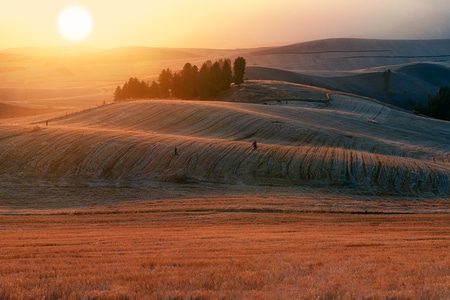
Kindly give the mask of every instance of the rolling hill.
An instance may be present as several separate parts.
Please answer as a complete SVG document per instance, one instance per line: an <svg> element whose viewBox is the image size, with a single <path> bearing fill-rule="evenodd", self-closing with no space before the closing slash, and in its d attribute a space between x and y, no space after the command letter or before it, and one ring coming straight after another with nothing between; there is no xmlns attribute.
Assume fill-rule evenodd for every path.
<svg viewBox="0 0 450 300"><path fill-rule="evenodd" d="M292 99L281 102L249 103L167 100L125 102L102 106L50 120L48 127L35 119L13 123L5 121L0 124L0 162L2 183L11 189L22 181L55 183L74 182L78 185L146 187L152 182L188 185L191 190L201 190L208 184L223 186L225 190L245 186L264 186L292 188L294 193L296 187L330 188L343 192L401 197L447 196L450 190L450 128L447 123L418 116L361 98L315 90L308 99ZM286 83L260 82L273 91L300 88L305 92L307 87ZM259 148L254 152L250 144L256 139ZM179 155L174 155L174 147L178 147Z"/></svg>
<svg viewBox="0 0 450 300"><path fill-rule="evenodd" d="M350 75L331 77L324 77L313 75L308 75L290 71L264 67L252 66L247 67L246 73L248 79L278 80L321 87L363 96L375 99L397 107L410 110L417 104L425 104L429 95L437 93L440 87L450 84L450 68L439 64L423 63L404 65L396 71L392 71L388 89L385 88L383 72L371 72L355 73Z"/></svg>
<svg viewBox="0 0 450 300"><path fill-rule="evenodd" d="M448 41L386 41L341 39L312 42L277 48L221 50L207 49L151 49L136 47L112 49L20 49L14 53L0 51L0 229L2 236L0 298L172 298L356 298L445 299L450 293L449 282L450 144L450 123L421 116L399 107L421 97L449 79ZM149 81L155 79L162 68L181 69L188 59L192 63L243 56L248 60L247 76L254 79L233 87L212 100L141 100L109 103L113 88L131 76ZM389 68L393 72L387 88L382 74Z"/></svg>
<svg viewBox="0 0 450 300"><path fill-rule="evenodd" d="M311 74L320 74L324 76L336 76L337 73L348 74L348 72L378 70L382 68L391 68L402 65L420 62L429 62L448 63L450 56L450 40L386 40L341 38L339 39L330 39L307 42L255 51L248 54L249 64Z"/></svg>
<svg viewBox="0 0 450 300"><path fill-rule="evenodd" d="M449 124L415 115L401 109L422 101L450 78L448 40L401 41L347 39L332 39L264 49L165 49L134 47L103 50L90 48L46 49L25 48L0 51L0 100L3 104L0 120L0 170L2 199L22 198L33 194L34 187L47 191L47 187L73 186L76 191L81 186L97 190L101 187L139 188L145 196L151 188L157 190L166 186L187 186L195 194L214 184L221 191L264 186L299 193L299 188L330 189L334 192L392 197L447 197L449 190ZM209 59L232 58L243 55L247 61L247 78L252 79L211 101L141 101L103 105L111 100L113 89L131 76L150 81L156 79L161 69L180 70L187 61L198 65ZM388 90L384 83L383 73L388 69L392 71ZM253 152L250 143L256 139L260 147ZM24 109L29 108L32 116L22 118ZM175 147L180 151L178 156L172 155Z"/></svg>
<svg viewBox="0 0 450 300"><path fill-rule="evenodd" d="M5 103L12 102L22 105L38 105L43 102L38 99L17 99L9 96L20 94L23 89L38 95L47 90L55 91L42 106L60 108L84 108L110 101L116 86L122 84L130 77L137 77L148 82L156 80L162 69L181 70L187 61L200 67L204 61L225 58L234 59L238 56L244 56L247 62L247 79L253 79L285 81L310 85L347 92L375 99L410 110L417 104L425 102L428 95L436 93L441 86L449 84L450 74L450 40L382 40L360 39L329 39L284 46L255 49L181 49L134 47L125 47L110 49L100 49L83 47L29 48L8 49L0 51L0 101ZM382 73L388 70L393 71L389 89L384 89ZM77 98L71 98L73 90L78 90Z"/></svg>
<svg viewBox="0 0 450 300"><path fill-rule="evenodd" d="M450 84L450 70L449 66L450 54L450 40L376 40L354 39L329 39L266 49L248 54L249 65L247 74L249 79L283 80L296 83L309 84L330 89L335 89L372 98L407 109L412 109L416 104L425 103L429 94L435 94L441 86ZM392 76L388 91L384 88L383 73L388 70L392 70Z"/></svg>

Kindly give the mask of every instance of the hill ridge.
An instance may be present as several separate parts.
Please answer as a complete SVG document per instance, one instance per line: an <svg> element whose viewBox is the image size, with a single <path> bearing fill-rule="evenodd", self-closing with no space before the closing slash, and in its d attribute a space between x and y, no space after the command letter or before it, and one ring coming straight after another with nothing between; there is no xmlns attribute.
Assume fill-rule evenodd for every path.
<svg viewBox="0 0 450 300"><path fill-rule="evenodd" d="M131 181L139 185L154 181L190 184L202 183L253 186L264 185L288 187L305 186L349 189L356 193L416 197L443 196L450 192L450 150L447 142L450 137L449 123L432 120L389 108L378 103L343 95L331 95L331 102L325 106L299 100L275 105L201 101L162 100L116 103L51 120L49 126L17 135L5 136L24 127L2 125L0 161L3 180L10 181L32 178L43 180L83 180L113 184ZM259 146L254 152L250 144L257 139ZM174 155L174 147L178 147L178 155Z"/></svg>

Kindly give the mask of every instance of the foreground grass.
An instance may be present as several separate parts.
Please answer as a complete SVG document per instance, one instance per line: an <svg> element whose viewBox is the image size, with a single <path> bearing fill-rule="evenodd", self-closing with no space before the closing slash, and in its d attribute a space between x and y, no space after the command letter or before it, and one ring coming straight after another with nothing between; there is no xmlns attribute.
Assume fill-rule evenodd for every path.
<svg viewBox="0 0 450 300"><path fill-rule="evenodd" d="M297 213L277 211L221 210L201 210L194 203L172 206L168 202L161 202L158 210L128 207L121 210L110 211L86 210L75 214L3 215L0 219L1 246L0 251L0 299L355 299L450 299L450 237L448 233L450 219L448 215L412 215Z"/></svg>

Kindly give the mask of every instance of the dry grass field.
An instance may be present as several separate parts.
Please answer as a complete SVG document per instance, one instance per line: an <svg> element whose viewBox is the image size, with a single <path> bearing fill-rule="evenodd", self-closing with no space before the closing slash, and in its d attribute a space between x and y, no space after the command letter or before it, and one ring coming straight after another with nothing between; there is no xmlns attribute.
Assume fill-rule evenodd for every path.
<svg viewBox="0 0 450 300"><path fill-rule="evenodd" d="M447 123L428 119L390 108L369 100L342 95L334 95L293 85L291 89L304 90L309 99L291 99L283 102L247 103L163 100L116 103L65 115L60 113L2 120L0 124L0 231L2 246L0 250L0 299L445 299L450 297L449 147L447 143L450 132ZM260 143L257 150L251 151L251 142L254 138ZM264 88L276 88L280 83L266 82ZM175 146L179 147L179 156L172 153Z"/></svg>
<svg viewBox="0 0 450 300"><path fill-rule="evenodd" d="M0 298L5 299L447 299L450 295L450 243L448 214L396 214L302 211L308 203L327 204L325 199L292 196L284 200L271 197L198 198L125 203L101 207L49 212L38 211L3 214L0 219L1 241ZM332 196L328 201L337 203L344 200Z"/></svg>
<svg viewBox="0 0 450 300"><path fill-rule="evenodd" d="M339 187L357 193L414 197L423 198L447 196L450 190L450 128L447 122L429 119L390 107L371 100L310 89L306 100L294 99L264 104L210 101L148 100L115 103L49 119L45 116L0 120L0 176L4 185L11 181L11 187L24 180L65 183L76 182L88 185L102 185L145 186L153 182L230 184L235 186L250 185ZM306 87L284 83L283 91L296 88L305 91ZM279 83L265 82L263 88L279 89ZM251 142L258 140L258 151L252 151ZM174 156L174 147L178 148L179 155ZM249 83L252 93L255 86Z"/></svg>
<svg viewBox="0 0 450 300"><path fill-rule="evenodd" d="M86 49L74 56L59 49L50 58L35 49L22 49L13 60L0 57L0 160L0 299L347 299L450 299L450 127L448 122L429 119L367 98L304 85L270 80L247 81L214 101L144 100L108 104L115 86L125 81L131 74L145 80L154 80L162 68L180 69L185 62L195 63L240 55L248 57L248 65L286 70L331 76L362 73L372 68L383 70L389 65L399 65L441 57L441 47L373 41L364 49L360 40L345 44L345 52L335 50L342 41L331 40L320 50L320 42L262 51L248 49L234 50L121 48L112 50ZM378 56L379 48L392 48L392 55ZM257 151L251 148L255 139L258 143ZM404 49L412 53L405 59ZM359 57L362 50L368 57Z"/></svg>
<svg viewBox="0 0 450 300"><path fill-rule="evenodd" d="M290 99L290 93L305 96L280 102L263 99L255 103L163 100L127 102L101 106L71 114L57 113L22 118L4 119L0 122L0 226L1 236L0 299L415 299L444 299L450 297L449 146L447 142L450 134L448 124L407 113L370 100L283 83L261 82L263 91L281 89ZM248 93L258 93L257 83L249 83ZM251 140L260 143L257 150L251 150ZM236 93L247 98L245 89ZM172 153L176 145L179 155Z"/></svg>

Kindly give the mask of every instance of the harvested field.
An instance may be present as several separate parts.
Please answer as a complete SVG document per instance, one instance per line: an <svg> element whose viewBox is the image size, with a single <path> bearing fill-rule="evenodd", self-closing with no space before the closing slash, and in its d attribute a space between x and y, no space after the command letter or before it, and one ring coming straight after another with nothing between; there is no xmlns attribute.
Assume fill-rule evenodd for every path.
<svg viewBox="0 0 450 300"><path fill-rule="evenodd" d="M304 202L292 198L285 201L271 198L221 198L217 197L129 203L94 209L81 209L63 212L38 212L15 215L1 215L0 228L2 237L0 279L0 297L4 299L40 299L44 298L65 299L263 299L353 299L357 298L390 299L444 299L450 296L449 215L429 214L383 214L315 213L295 212ZM274 210L266 209L271 202ZM253 211L241 206L251 206Z"/></svg>
<svg viewBox="0 0 450 300"><path fill-rule="evenodd" d="M448 123L419 116L366 99L288 83L261 82L263 93L257 89L258 82L250 82L250 88L236 95L243 98L256 94L254 103L216 101L146 100L110 104L69 114L57 112L29 117L0 119L0 232L1 236L0 299L271 299L352 299L357 298L392 299L444 299L450 297L449 225L450 129ZM258 141L258 148L253 151L251 143ZM268 95L266 99L258 99L262 93ZM280 98L280 86L285 87Z"/></svg>
<svg viewBox="0 0 450 300"><path fill-rule="evenodd" d="M388 107L374 101L336 94L329 96L331 100L314 102L298 100L278 103L271 105L226 102L162 100L116 103L49 120L49 125L44 121L5 121L0 124L0 161L2 182L13 184L26 180L97 183L101 185L145 186L152 182L191 183L258 186L263 185L290 187L337 187L353 193L423 198L447 196L450 190L450 128L446 122L429 119ZM250 144L256 139L259 148L254 152ZM174 155L174 147L178 148L179 155Z"/></svg>

